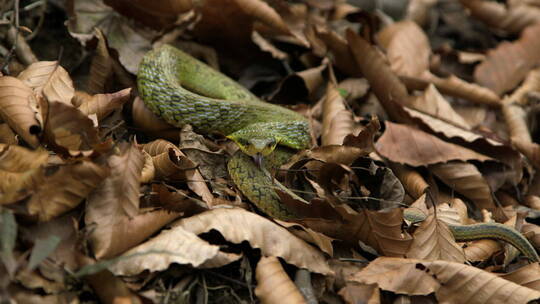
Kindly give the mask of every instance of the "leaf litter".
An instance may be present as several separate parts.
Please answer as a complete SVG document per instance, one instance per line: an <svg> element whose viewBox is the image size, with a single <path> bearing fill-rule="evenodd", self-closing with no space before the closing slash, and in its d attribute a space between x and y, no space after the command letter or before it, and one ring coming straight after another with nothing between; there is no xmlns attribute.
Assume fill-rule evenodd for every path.
<svg viewBox="0 0 540 304"><path fill-rule="evenodd" d="M447 225L495 221L518 228L535 248L540 248L540 155L538 119L540 84L538 73L540 6L537 1L442 1L410 0L407 5L380 4L377 11L359 1L184 0L147 2L119 0L0 1L0 248L0 299L17 303L37 302L170 303L386 303L409 300L452 303L523 303L540 299L538 262L529 264L512 247L490 239L457 243ZM238 147L220 135L202 136L189 127L175 128L152 114L137 95L136 74L140 60L148 50L166 43L181 48L242 83L261 98L290 108L309 118L313 139L311 148L300 152L275 172L277 197L299 216L286 222L271 218L249 203L229 178L225 164ZM425 214L424 222L412 223L404 218L405 209Z"/></svg>

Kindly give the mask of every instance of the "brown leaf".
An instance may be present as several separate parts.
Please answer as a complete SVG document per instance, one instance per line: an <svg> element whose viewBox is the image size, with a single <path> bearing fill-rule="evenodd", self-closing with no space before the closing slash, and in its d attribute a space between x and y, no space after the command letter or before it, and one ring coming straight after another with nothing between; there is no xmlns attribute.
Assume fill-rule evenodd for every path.
<svg viewBox="0 0 540 304"><path fill-rule="evenodd" d="M400 76L407 76L420 77L429 67L429 59L431 54L431 50L427 36L417 24L411 21L400 21L386 27L381 31L377 35L378 40L386 50L388 60L393 71Z"/></svg>
<svg viewBox="0 0 540 304"><path fill-rule="evenodd" d="M84 161L58 167L51 175L45 173L43 182L39 186L28 202L27 206L29 214L37 216L40 221L47 221L61 214L74 208L96 188L108 174L108 170L105 168L88 161Z"/></svg>
<svg viewBox="0 0 540 304"><path fill-rule="evenodd" d="M110 156L107 162L112 174L107 178L115 192L113 195L116 199L116 202L127 216L131 218L138 214L139 210L139 191L141 174L144 163L144 157L141 151L136 147L134 143L129 144L125 142L119 145L118 148L119 152L117 154Z"/></svg>
<svg viewBox="0 0 540 304"><path fill-rule="evenodd" d="M283 303L307 303L303 296L287 274L276 257L265 257L263 256L258 263L256 269L256 278L258 283L255 292L256 296L260 299L262 303L274 304Z"/></svg>
<svg viewBox="0 0 540 304"><path fill-rule="evenodd" d="M111 271L117 275L136 275L146 270L153 272L166 270L173 263L189 265L194 267L198 267L225 254L220 252L219 246L209 244L195 234L177 226L171 229L164 230L157 236L129 250L123 254L123 258L111 267ZM226 264L219 265L215 264L216 268ZM241 255L235 255L237 260ZM229 263L235 260L229 259Z"/></svg>
<svg viewBox="0 0 540 304"><path fill-rule="evenodd" d="M399 179L407 193L414 199L418 199L425 193L429 186L420 173L417 171L404 165L396 164L390 164L390 167L398 179Z"/></svg>
<svg viewBox="0 0 540 304"><path fill-rule="evenodd" d="M537 263L532 263L519 268L520 269L501 275L500 277L515 283L535 290L540 291L540 265Z"/></svg>
<svg viewBox="0 0 540 304"><path fill-rule="evenodd" d="M30 150L20 146L13 145L5 146L0 144L0 170L4 171L15 172L22 172L40 167L46 163L48 159L48 154L46 150L40 149L34 150Z"/></svg>
<svg viewBox="0 0 540 304"><path fill-rule="evenodd" d="M465 256L461 247L455 243L452 233L446 225L432 215L429 215L418 228L413 235L413 241L407 255L408 258L413 258L429 260L443 260L461 263L465 262Z"/></svg>
<svg viewBox="0 0 540 304"><path fill-rule="evenodd" d="M492 191L482 175L474 165L464 162L454 161L456 162L442 163L429 166L430 171L446 184L457 192L462 194L474 202L478 208L491 210L495 208L492 196Z"/></svg>
<svg viewBox="0 0 540 304"><path fill-rule="evenodd" d="M289 34L290 31L287 25L276 11L266 3L261 0L234 0L242 11L248 15L254 18L275 29L284 34Z"/></svg>
<svg viewBox="0 0 540 304"><path fill-rule="evenodd" d="M73 83L67 71L61 66L60 66L58 61L39 61L28 66L18 77L21 80L27 85L34 90L36 94L44 96L49 102L59 102L67 104L71 104L71 100L74 95L74 91Z"/></svg>
<svg viewBox="0 0 540 304"><path fill-rule="evenodd" d="M353 131L354 122L350 111L345 108L345 101L336 87L336 85L329 82L327 86L326 96L324 97L323 110L323 123L321 141L323 146L332 145L341 145L345 137Z"/></svg>
<svg viewBox="0 0 540 304"><path fill-rule="evenodd" d="M476 67L474 75L476 82L492 90L497 94L500 95L514 88L520 82L524 79L526 75L532 67L540 63L540 23L525 29L521 35L520 39L512 43L507 42L503 42L495 49L488 52L487 59Z"/></svg>
<svg viewBox="0 0 540 304"><path fill-rule="evenodd" d="M7 123L0 123L0 143L10 145L14 145L18 143L18 141L16 137L16 135Z"/></svg>
<svg viewBox="0 0 540 304"><path fill-rule="evenodd" d="M140 97L135 97L132 108L132 113L134 124L145 132L156 137L176 141L174 140L178 140L178 135L179 129L167 123L163 120L154 115L144 104L144 103Z"/></svg>
<svg viewBox="0 0 540 304"><path fill-rule="evenodd" d="M59 152L66 154L81 151L87 151L91 149L100 142L97 132L92 121L85 115L77 109L70 105L59 102L50 102L49 105L48 117L45 126L45 133L47 142Z"/></svg>
<svg viewBox="0 0 540 304"><path fill-rule="evenodd" d="M346 286L339 290L338 294L340 295L347 304L359 303L363 303L376 304L380 303L380 293L379 289L376 284L369 284L371 285L364 284L360 284L353 282L349 282Z"/></svg>
<svg viewBox="0 0 540 304"><path fill-rule="evenodd" d="M349 29L346 35L350 50L356 62L365 78L369 81L371 88L388 114L394 121L401 122L408 122L407 118L400 112L400 106L408 104L408 92L404 85L387 64L384 57L371 45L361 37Z"/></svg>
<svg viewBox="0 0 540 304"><path fill-rule="evenodd" d="M361 74L361 72L356 64L350 64L354 62L354 59L349 49L348 42L342 37L335 32L330 29L320 26L316 26L315 31L316 35L323 41L333 54L333 59L335 63L339 70L351 76L357 76Z"/></svg>
<svg viewBox="0 0 540 304"><path fill-rule="evenodd" d="M106 94L98 94L84 98L82 102L78 108L82 113L88 116L93 114L97 115L98 120L102 119L111 113L115 110L120 109L123 104L127 102L130 98L131 88L128 88L114 93ZM74 93L77 97L78 92Z"/></svg>
<svg viewBox="0 0 540 304"><path fill-rule="evenodd" d="M521 85L506 99L503 101L510 103L517 103L523 105L529 104L527 97L528 92L540 91L540 69L536 68L528 72L527 76Z"/></svg>
<svg viewBox="0 0 540 304"><path fill-rule="evenodd" d="M378 284L381 289L408 295L426 295L434 292L438 301L444 301L450 303L510 303L508 302L523 303L540 298L540 292L516 284L480 269L459 263L443 261L435 261L431 262L420 260L381 257L372 262L354 276L354 280L366 284Z"/></svg>
<svg viewBox="0 0 540 304"><path fill-rule="evenodd" d="M501 109L502 114L507 126L511 140L514 141L518 141L522 143L531 143L532 141L530 132L526 122L527 116L526 112L520 105L514 104L504 104Z"/></svg>
<svg viewBox="0 0 540 304"><path fill-rule="evenodd" d="M396 124L386 121L386 129L375 145L378 152L383 156L394 162L414 166L421 166L439 163L444 163L453 160L477 160L481 161L490 160L491 158L471 150L465 148L442 140L434 136L409 126L405 125Z"/></svg>
<svg viewBox="0 0 540 304"><path fill-rule="evenodd" d="M250 212L238 208L230 209L219 208L177 221L172 226L181 226L186 230L198 234L204 233L213 229L219 231L223 236L227 240L234 243L240 243L247 240L253 248L259 248L264 256L274 256L283 258L286 262L295 265L300 268L305 268L311 271L323 274L330 274L331 271L322 253L288 232L285 228L277 225L265 218Z"/></svg>
<svg viewBox="0 0 540 304"><path fill-rule="evenodd" d="M18 134L32 147L37 147L39 143L37 136L42 131L42 126L37 118L37 100L33 93L32 89L17 78L6 76L0 77L0 117Z"/></svg>
<svg viewBox="0 0 540 304"><path fill-rule="evenodd" d="M101 93L105 91L105 85L108 78L112 75L113 71L113 66L112 59L109 53L107 46L106 39L103 33L99 28L95 28L95 35L98 41L95 54L92 60L90 67L90 75L88 79L87 90L91 94Z"/></svg>
<svg viewBox="0 0 540 304"><path fill-rule="evenodd" d="M507 31L510 33L520 33L523 29L540 21L540 8L520 3L516 6L507 9L504 4L491 1L477 0L461 0L460 2L470 11L472 16L476 18L490 26Z"/></svg>

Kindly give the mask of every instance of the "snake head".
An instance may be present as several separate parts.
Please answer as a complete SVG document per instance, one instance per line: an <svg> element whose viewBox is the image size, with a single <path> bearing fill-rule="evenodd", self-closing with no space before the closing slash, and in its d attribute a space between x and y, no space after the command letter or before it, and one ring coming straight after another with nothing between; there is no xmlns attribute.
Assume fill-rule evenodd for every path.
<svg viewBox="0 0 540 304"><path fill-rule="evenodd" d="M278 137L272 135L253 132L236 132L227 136L227 137L235 142L244 153L251 156L266 156L272 153L276 147L280 140Z"/></svg>

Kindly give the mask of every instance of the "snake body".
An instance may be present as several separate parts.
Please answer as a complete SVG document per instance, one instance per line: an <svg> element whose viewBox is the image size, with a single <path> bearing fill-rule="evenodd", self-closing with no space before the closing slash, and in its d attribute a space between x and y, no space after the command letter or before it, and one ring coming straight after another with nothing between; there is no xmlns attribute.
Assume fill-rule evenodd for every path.
<svg viewBox="0 0 540 304"><path fill-rule="evenodd" d="M267 170L254 163L250 155L262 154L267 159L274 160L274 166L279 165L298 149L308 148L311 142L308 122L303 116L282 107L264 102L230 78L183 52L169 45L165 45L147 53L140 64L137 79L139 93L146 106L158 116L174 126L192 125L196 131L204 133L221 133L236 142L241 149L233 155L228 164L228 171L233 181L246 197L261 210L271 216L281 219L290 219L295 215L281 204L278 194L273 190L275 183ZM518 231L505 225L493 223L471 225L451 225L450 229L458 241L465 241L489 238L505 241L513 245L532 261L540 260L534 248Z"/></svg>

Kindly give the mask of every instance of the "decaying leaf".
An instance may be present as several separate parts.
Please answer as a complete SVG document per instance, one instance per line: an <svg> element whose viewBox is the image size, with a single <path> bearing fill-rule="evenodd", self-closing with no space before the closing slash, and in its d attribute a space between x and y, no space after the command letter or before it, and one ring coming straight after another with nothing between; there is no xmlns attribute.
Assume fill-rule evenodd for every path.
<svg viewBox="0 0 540 304"><path fill-rule="evenodd" d="M21 80L28 86L33 89L36 94L44 96L49 102L59 102L67 104L71 104L71 100L74 95L74 90L73 83L67 71L56 61L39 61L28 66L18 77Z"/></svg>
<svg viewBox="0 0 540 304"><path fill-rule="evenodd" d="M264 303L306 303L305 299L284 270L279 261L276 257L262 257L260 261L258 262L256 270L256 278L258 282L257 288L255 289L255 293L260 300Z"/></svg>

